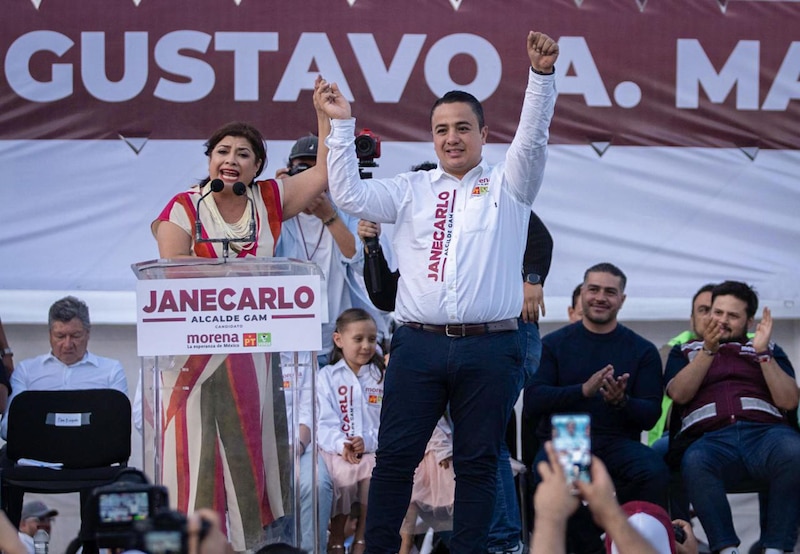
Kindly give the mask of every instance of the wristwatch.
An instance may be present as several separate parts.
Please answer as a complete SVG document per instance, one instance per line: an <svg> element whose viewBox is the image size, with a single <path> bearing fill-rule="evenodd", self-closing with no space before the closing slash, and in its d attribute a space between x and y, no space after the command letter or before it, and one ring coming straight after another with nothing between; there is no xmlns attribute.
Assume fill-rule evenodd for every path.
<svg viewBox="0 0 800 554"><path fill-rule="evenodd" d="M540 285L542 280L540 275L536 273L529 273L524 275L524 282L528 284L535 285Z"/></svg>
<svg viewBox="0 0 800 554"><path fill-rule="evenodd" d="M6 347L8 348L3 349L3 355L13 355L13 352L11 348L10 347Z"/></svg>

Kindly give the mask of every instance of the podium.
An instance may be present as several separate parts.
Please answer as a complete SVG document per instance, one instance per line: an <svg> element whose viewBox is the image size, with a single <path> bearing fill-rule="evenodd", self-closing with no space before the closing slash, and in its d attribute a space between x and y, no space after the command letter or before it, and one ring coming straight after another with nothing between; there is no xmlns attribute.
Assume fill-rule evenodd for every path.
<svg viewBox="0 0 800 554"><path fill-rule="evenodd" d="M319 537L318 518L311 522L300 522L300 479L311 479L312 515L317 513L317 460L314 436L316 353L321 347L321 322L325 310L321 288L321 273L316 264L283 258L191 258L153 260L132 265L137 278L137 348L141 363L140 381L134 404L134 423L143 433L146 474L168 488L171 508L190 513L203 506L217 510L236 551L250 550L268 542L284 542L301 546L301 523L314 526L314 537ZM311 430L312 475L301 475L299 438L302 420Z"/></svg>

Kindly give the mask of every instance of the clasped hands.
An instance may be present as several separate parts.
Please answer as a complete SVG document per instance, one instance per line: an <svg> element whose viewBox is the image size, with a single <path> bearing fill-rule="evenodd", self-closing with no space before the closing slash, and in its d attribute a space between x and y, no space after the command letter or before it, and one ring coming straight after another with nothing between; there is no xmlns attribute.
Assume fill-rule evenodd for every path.
<svg viewBox="0 0 800 554"><path fill-rule="evenodd" d="M365 451L365 445L362 437L351 437L349 442L345 442L342 453L342 457L348 462L352 464L359 464Z"/></svg>
<svg viewBox="0 0 800 554"><path fill-rule="evenodd" d="M609 364L593 374L582 386L582 392L585 397L590 398L594 396L599 392L605 402L612 406L619 406L625 403L626 399L626 388L630 373L625 373L618 377L614 377L614 370L613 365Z"/></svg>

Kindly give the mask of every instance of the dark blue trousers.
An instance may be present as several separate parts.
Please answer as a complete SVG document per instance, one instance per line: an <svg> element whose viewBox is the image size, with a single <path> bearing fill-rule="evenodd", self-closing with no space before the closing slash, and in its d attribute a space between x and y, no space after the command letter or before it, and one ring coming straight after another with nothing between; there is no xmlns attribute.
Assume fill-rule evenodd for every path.
<svg viewBox="0 0 800 554"><path fill-rule="evenodd" d="M449 403L454 429L454 467L456 478L453 536L450 549L460 554L486 552L487 536L495 502L498 453L519 388L522 368L522 350L517 330L459 338L452 338L402 326L393 335L390 363L386 373L376 465L371 479L366 529L367 549L369 553L396 553L400 545L399 530L410 501L414 472L423 455L436 423Z"/></svg>

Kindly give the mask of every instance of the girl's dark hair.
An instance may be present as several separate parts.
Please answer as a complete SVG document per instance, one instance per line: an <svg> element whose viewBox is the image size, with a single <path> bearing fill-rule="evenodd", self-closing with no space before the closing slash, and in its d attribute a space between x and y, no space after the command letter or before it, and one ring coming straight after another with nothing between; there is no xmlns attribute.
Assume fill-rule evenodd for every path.
<svg viewBox="0 0 800 554"><path fill-rule="evenodd" d="M218 143L226 136L239 137L247 139L250 144L257 159L261 161L261 165L256 173L256 177L261 173L267 164L267 156L264 138L258 129L247 123L235 121L226 124L214 131L210 138L205 142L205 155L209 156ZM210 177L206 177L200 183L206 183Z"/></svg>
<svg viewBox="0 0 800 554"><path fill-rule="evenodd" d="M374 319L366 310L359 308L351 308L342 312L336 320L335 328L335 332L341 333L349 324L361 321L371 321L375 323ZM380 373L378 383L383 380L385 369L385 364L383 356L376 351L369 363L376 365ZM344 358L342 349L334 343L329 359L329 364L332 365Z"/></svg>

